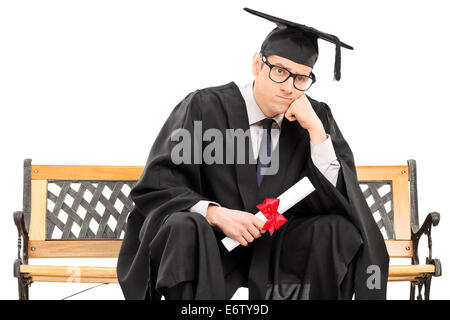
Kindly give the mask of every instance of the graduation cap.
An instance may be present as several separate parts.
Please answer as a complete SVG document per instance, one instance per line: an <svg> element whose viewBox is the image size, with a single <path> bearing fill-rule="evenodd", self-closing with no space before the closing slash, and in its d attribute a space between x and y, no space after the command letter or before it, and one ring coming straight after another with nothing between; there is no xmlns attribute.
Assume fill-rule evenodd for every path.
<svg viewBox="0 0 450 320"><path fill-rule="evenodd" d="M266 19L275 23L278 26L270 32L264 41L261 47L261 53L268 55L277 55L288 59L298 63L313 67L318 57L318 48L317 39L319 38L335 44L335 53L334 80L340 80L341 74L341 47L353 50L353 48L339 40L337 36L322 32L314 28L279 18L248 8L244 8L245 11Z"/></svg>

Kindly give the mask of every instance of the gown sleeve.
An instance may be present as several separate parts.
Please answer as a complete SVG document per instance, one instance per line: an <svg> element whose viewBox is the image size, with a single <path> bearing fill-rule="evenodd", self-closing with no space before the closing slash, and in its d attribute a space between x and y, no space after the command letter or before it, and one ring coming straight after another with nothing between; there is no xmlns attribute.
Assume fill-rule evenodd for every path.
<svg viewBox="0 0 450 320"><path fill-rule="evenodd" d="M336 187L338 172L339 174L340 165L333 148L331 137L327 133L327 139L323 142L314 146L310 141L311 157L314 164L325 177Z"/></svg>

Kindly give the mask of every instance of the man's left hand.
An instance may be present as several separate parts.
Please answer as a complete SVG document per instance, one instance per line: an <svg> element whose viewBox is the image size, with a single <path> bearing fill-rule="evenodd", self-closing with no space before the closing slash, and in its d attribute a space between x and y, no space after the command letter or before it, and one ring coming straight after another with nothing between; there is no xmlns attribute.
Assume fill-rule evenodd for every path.
<svg viewBox="0 0 450 320"><path fill-rule="evenodd" d="M304 94L292 102L285 114L285 116L290 122L297 120L301 126L309 132L311 141L314 145L318 144L326 140L327 137L322 123L321 121L315 112L310 102L305 94Z"/></svg>

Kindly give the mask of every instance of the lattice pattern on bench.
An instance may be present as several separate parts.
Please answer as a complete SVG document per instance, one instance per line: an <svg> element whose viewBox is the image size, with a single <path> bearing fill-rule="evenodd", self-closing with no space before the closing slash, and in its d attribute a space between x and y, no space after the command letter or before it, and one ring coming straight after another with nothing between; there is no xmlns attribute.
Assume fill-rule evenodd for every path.
<svg viewBox="0 0 450 320"><path fill-rule="evenodd" d="M391 181L360 181L360 187L377 224L385 239L393 240L394 238L393 211L393 205L392 186Z"/></svg>
<svg viewBox="0 0 450 320"><path fill-rule="evenodd" d="M46 238L48 240L123 239L127 217L134 205L129 194L136 181L102 181L48 180ZM361 181L360 186L377 224L385 239L394 239L392 192L391 181Z"/></svg>
<svg viewBox="0 0 450 320"><path fill-rule="evenodd" d="M123 239L127 216L134 207L133 202L129 194L136 181L124 181L48 180L47 201L46 239L50 240Z"/></svg>

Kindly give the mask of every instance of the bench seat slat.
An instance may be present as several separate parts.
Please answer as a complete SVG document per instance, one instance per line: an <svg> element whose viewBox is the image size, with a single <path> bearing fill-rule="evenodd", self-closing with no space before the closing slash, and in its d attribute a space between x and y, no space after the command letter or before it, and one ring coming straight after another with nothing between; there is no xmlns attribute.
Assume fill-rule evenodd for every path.
<svg viewBox="0 0 450 320"><path fill-rule="evenodd" d="M23 273L27 273L31 276L41 276L64 277L68 278L71 277L101 278L117 278L116 267L102 267L80 266L65 266L43 265L21 265L20 270Z"/></svg>
<svg viewBox="0 0 450 320"><path fill-rule="evenodd" d="M27 274L33 281L54 282L70 282L93 283L118 283L116 269L115 267L99 267L81 266L77 267L71 266L28 265L21 265L20 269L21 273ZM435 272L435 266L430 264L426 265L391 265L389 268L389 281L412 281L417 277L421 277L426 274Z"/></svg>
<svg viewBox="0 0 450 320"><path fill-rule="evenodd" d="M71 280L69 282L67 277L63 277L43 276L33 276L32 278L33 282L59 282L80 283L109 283L107 284L114 283L118 283L118 282L117 278L113 278L93 277L88 277L74 278Z"/></svg>
<svg viewBox="0 0 450 320"><path fill-rule="evenodd" d="M426 264L428 265L390 265L389 268L389 276L413 276L418 275L424 273L434 273L435 271L435 266L431 264Z"/></svg>

